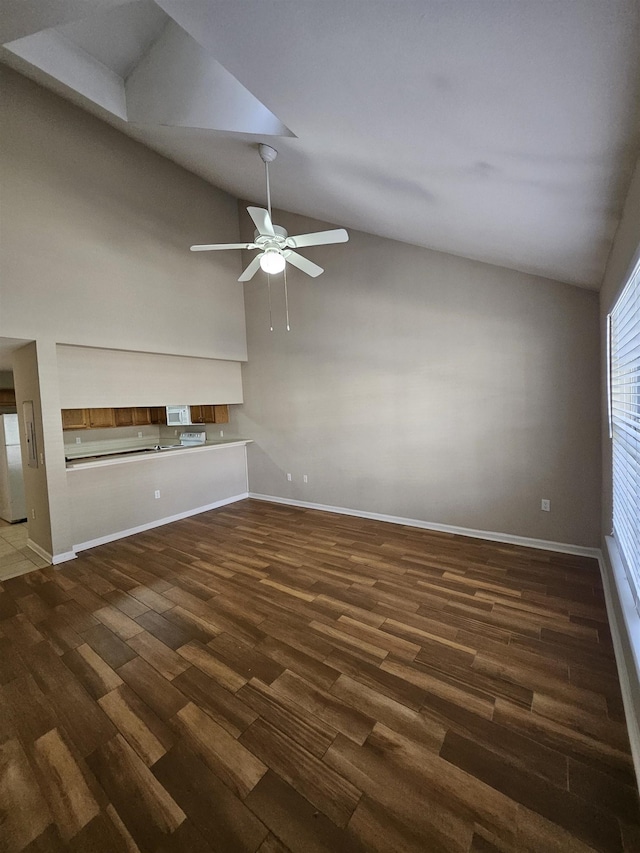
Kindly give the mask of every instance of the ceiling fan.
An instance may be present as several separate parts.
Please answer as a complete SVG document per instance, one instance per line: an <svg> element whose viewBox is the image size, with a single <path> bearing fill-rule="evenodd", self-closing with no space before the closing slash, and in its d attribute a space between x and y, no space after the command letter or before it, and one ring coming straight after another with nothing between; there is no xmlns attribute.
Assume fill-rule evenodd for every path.
<svg viewBox="0 0 640 853"><path fill-rule="evenodd" d="M253 243L208 244L191 246L191 251L212 251L232 249L260 250L239 278L241 282L250 280L260 268L269 274L276 274L284 271L288 262L312 277L317 277L323 272L323 268L293 250L311 246L348 242L348 232L344 229L337 229L294 236L289 236L285 228L273 224L271 216L271 203L268 165L277 157L277 151L266 144L259 144L259 154L265 165L267 196L267 209L249 206L247 210L256 227Z"/></svg>

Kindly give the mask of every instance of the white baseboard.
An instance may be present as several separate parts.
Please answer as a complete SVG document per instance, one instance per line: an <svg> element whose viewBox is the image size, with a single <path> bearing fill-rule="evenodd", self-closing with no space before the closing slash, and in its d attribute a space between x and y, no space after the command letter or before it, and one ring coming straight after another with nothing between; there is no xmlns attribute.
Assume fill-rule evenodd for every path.
<svg viewBox="0 0 640 853"><path fill-rule="evenodd" d="M248 493L243 493L227 498L193 509L128 529L119 531L91 540L73 545L73 557L77 552L85 550L161 526L229 504L248 498Z"/></svg>
<svg viewBox="0 0 640 853"><path fill-rule="evenodd" d="M57 565L71 560L76 559L76 555L75 551L70 551L54 555L51 560L53 565Z"/></svg>
<svg viewBox="0 0 640 853"><path fill-rule="evenodd" d="M53 560L52 555L32 540L28 538L26 545L39 556L50 564L52 564Z"/></svg>
<svg viewBox="0 0 640 853"><path fill-rule="evenodd" d="M632 756L637 782L640 788L640 710L633 697L632 679L637 685L640 681L640 615L636 607L628 580L614 540L610 537L606 537L606 548L613 576L609 574L604 556L600 555L599 562L603 585L608 619L612 637ZM630 672L629 664L635 668L635 672Z"/></svg>
<svg viewBox="0 0 640 853"><path fill-rule="evenodd" d="M252 499L353 516L418 528L508 544L512 544L535 549L545 550L598 559L601 550L595 548L518 536L490 531L484 531L428 522L418 519L406 518L364 511L260 494L249 492L248 497Z"/></svg>

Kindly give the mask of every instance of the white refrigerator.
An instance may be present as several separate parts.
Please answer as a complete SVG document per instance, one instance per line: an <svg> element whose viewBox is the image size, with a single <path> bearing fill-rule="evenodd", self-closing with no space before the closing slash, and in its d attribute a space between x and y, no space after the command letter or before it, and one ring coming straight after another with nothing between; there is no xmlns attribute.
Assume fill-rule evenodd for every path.
<svg viewBox="0 0 640 853"><path fill-rule="evenodd" d="M10 522L25 520L27 515L25 501L18 419L17 414L0 415L0 518Z"/></svg>

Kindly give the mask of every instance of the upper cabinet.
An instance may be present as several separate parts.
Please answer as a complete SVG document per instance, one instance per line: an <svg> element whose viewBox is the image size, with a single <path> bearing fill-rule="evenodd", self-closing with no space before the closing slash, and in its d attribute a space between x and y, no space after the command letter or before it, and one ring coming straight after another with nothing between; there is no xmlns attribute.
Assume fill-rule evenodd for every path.
<svg viewBox="0 0 640 853"><path fill-rule="evenodd" d="M62 424L64 430L149 425L166 425L166 407L120 407L114 408L62 409ZM190 405L192 423L213 423L220 424L229 422L229 414L227 405L202 404Z"/></svg>
<svg viewBox="0 0 640 853"><path fill-rule="evenodd" d="M204 414L203 409L207 407L204 406L191 404L189 407L190 411L191 422L196 424L200 423L204 423Z"/></svg>
<svg viewBox="0 0 640 853"><path fill-rule="evenodd" d="M61 413L63 430L97 428L108 428L123 424L117 422L116 412L122 411L109 408L89 408L87 409L64 409Z"/></svg>
<svg viewBox="0 0 640 853"><path fill-rule="evenodd" d="M228 423L229 418L227 405L200 404L198 405L190 405L191 422L195 424L202 423Z"/></svg>
<svg viewBox="0 0 640 853"><path fill-rule="evenodd" d="M131 426L148 425L152 423L151 416L151 411L149 407L126 407L124 408L118 408L114 409L115 421L115 426Z"/></svg>
<svg viewBox="0 0 640 853"><path fill-rule="evenodd" d="M147 425L151 424L150 409L149 407L134 407L132 411L133 411L133 415L134 425Z"/></svg>
<svg viewBox="0 0 640 853"><path fill-rule="evenodd" d="M133 408L117 408L112 411L114 411L115 425L118 426L134 426L134 421Z"/></svg>
<svg viewBox="0 0 640 853"><path fill-rule="evenodd" d="M214 423L229 423L229 414L228 405L224 404L222 405L213 405L214 413Z"/></svg>
<svg viewBox="0 0 640 853"><path fill-rule="evenodd" d="M160 425L166 425L166 407L150 407L149 411L150 413L150 423Z"/></svg>
<svg viewBox="0 0 640 853"><path fill-rule="evenodd" d="M62 412L62 422L63 430L78 429L85 429L89 428L89 413L88 409L64 409Z"/></svg>
<svg viewBox="0 0 640 853"><path fill-rule="evenodd" d="M89 408L89 424L90 428L104 428L116 426L115 414L115 410L110 408Z"/></svg>

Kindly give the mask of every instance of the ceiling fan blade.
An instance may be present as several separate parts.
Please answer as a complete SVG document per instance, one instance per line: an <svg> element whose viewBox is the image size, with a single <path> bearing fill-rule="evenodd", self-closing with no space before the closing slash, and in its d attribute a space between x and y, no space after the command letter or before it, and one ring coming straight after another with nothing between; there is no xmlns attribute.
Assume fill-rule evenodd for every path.
<svg viewBox="0 0 640 853"><path fill-rule="evenodd" d="M233 249L250 249L257 248L255 244L251 243L230 243L228 244L213 244L195 245L190 247L190 251L211 251Z"/></svg>
<svg viewBox="0 0 640 853"><path fill-rule="evenodd" d="M274 237L275 233L269 212L265 209L253 207L248 207L247 210L253 221L258 231L261 236L269 236Z"/></svg>
<svg viewBox="0 0 640 853"><path fill-rule="evenodd" d="M284 252L285 259L290 263L312 277L316 277L324 272L323 268L295 252L289 250Z"/></svg>
<svg viewBox="0 0 640 853"><path fill-rule="evenodd" d="M347 242L349 238L347 231L343 228L288 237L286 241L286 245L291 248L299 248L312 246Z"/></svg>
<svg viewBox="0 0 640 853"><path fill-rule="evenodd" d="M241 275L237 281L242 282L248 281L254 276L260 267L260 260L264 252L257 254Z"/></svg>

